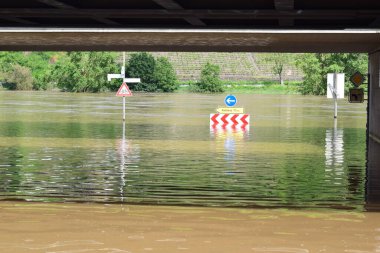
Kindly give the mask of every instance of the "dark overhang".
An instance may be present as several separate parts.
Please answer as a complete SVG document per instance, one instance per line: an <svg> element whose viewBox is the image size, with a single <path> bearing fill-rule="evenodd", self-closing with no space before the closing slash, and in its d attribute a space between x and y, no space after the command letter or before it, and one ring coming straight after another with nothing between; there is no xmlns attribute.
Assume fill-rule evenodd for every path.
<svg viewBox="0 0 380 253"><path fill-rule="evenodd" d="M358 1L348 0L106 0L13 0L11 1L0 1L0 27L39 27L114 28L199 28L203 27L209 29L221 28L246 29L275 29L287 27L293 29L336 29L359 28L380 28L380 0L362 0Z"/></svg>
<svg viewBox="0 0 380 253"><path fill-rule="evenodd" d="M346 0L163 0L14 0L0 2L0 50L141 50L164 51L269 51L298 52L304 51L315 52L373 52L379 49L380 42L378 30L380 26L380 0L350 1Z"/></svg>

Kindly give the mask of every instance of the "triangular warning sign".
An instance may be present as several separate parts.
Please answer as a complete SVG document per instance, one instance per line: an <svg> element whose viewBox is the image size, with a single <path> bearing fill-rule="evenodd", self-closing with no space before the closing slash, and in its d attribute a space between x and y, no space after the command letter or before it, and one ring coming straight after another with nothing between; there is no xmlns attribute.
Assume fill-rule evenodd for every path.
<svg viewBox="0 0 380 253"><path fill-rule="evenodd" d="M116 96L122 96L120 97L128 96L132 96L132 94L130 90L129 89L129 88L126 83L123 83L120 87L116 94Z"/></svg>

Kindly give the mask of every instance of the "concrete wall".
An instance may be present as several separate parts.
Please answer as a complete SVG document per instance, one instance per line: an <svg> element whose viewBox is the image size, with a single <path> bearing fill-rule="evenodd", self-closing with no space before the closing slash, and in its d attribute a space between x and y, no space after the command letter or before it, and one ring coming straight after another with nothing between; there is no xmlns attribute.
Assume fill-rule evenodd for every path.
<svg viewBox="0 0 380 253"><path fill-rule="evenodd" d="M369 97L368 106L369 110L368 125L368 134L369 136L367 150L368 154L367 171L366 194L367 209L372 210L380 210L380 52L369 54L369 68L370 78Z"/></svg>

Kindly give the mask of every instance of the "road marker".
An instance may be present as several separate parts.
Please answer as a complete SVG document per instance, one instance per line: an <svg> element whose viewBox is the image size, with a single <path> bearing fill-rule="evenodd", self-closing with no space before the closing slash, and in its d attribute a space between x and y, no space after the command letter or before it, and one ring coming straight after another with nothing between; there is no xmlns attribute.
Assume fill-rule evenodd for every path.
<svg viewBox="0 0 380 253"><path fill-rule="evenodd" d="M137 83L141 82L141 79L139 78L126 78L125 75L125 52L123 52L123 65L120 74L108 74L107 76L107 80L110 81L113 79L123 79L123 83L119 89L116 95L117 96L122 96L123 98L123 121L125 121L125 97L128 96L132 96L132 94L129 88L126 84L127 83Z"/></svg>
<svg viewBox="0 0 380 253"><path fill-rule="evenodd" d="M224 101L227 106L230 107L234 106L237 102L237 100L235 96L233 95L227 95Z"/></svg>
<svg viewBox="0 0 380 253"><path fill-rule="evenodd" d="M244 108L218 108L216 111L219 113L228 113L243 114L244 112Z"/></svg>
<svg viewBox="0 0 380 253"><path fill-rule="evenodd" d="M116 94L116 96L124 97L127 96L132 96L132 94L129 88L125 82L120 86L120 87Z"/></svg>
<svg viewBox="0 0 380 253"><path fill-rule="evenodd" d="M244 128L249 126L250 115L248 114L222 114L216 113L218 114L210 114L210 126L213 127L219 126L224 127L244 127Z"/></svg>

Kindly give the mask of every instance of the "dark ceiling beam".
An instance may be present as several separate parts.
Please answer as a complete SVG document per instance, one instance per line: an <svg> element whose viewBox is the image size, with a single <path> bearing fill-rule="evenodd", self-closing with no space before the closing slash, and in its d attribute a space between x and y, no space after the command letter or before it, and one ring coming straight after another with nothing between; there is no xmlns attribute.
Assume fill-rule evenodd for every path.
<svg viewBox="0 0 380 253"><path fill-rule="evenodd" d="M18 23L25 25L36 25L39 23L34 22L24 19L16 17L1 17L1 19L13 22ZM40 1L43 2L43 1L44 0ZM48 1L50 0L45 0Z"/></svg>
<svg viewBox="0 0 380 253"><path fill-rule="evenodd" d="M155 3L159 5L168 10L183 10L184 8L176 2L173 0L153 0ZM186 17L188 18L184 18L188 23L194 26L206 26L206 25L203 21L198 18L194 17Z"/></svg>
<svg viewBox="0 0 380 253"><path fill-rule="evenodd" d="M60 1L54 0L37 0L37 1L53 7L60 9L72 10L76 10L77 8L73 6L67 4ZM114 26L119 26L120 24L116 22L103 17L90 17L93 19L101 23Z"/></svg>
<svg viewBox="0 0 380 253"><path fill-rule="evenodd" d="M1 17L13 17L26 18L30 17L51 18L94 18L98 17L107 18L161 18L165 19L180 18L196 18L219 19L277 19L282 18L305 19L324 20L328 19L335 20L347 19L370 18L374 19L380 16L380 10L292 10L288 11L270 10L189 10L175 10L139 9L34 9L19 9L1 8L0 13Z"/></svg>
<svg viewBox="0 0 380 253"><path fill-rule="evenodd" d="M50 6L60 9L76 9L76 8L72 6L56 0L37 0L38 2L43 3Z"/></svg>
<svg viewBox="0 0 380 253"><path fill-rule="evenodd" d="M183 7L173 0L154 0L152 1L159 5L165 8L165 9L169 9L174 10L183 9Z"/></svg>
<svg viewBox="0 0 380 253"><path fill-rule="evenodd" d="M278 10L294 10L294 0L274 0L275 8Z"/></svg>
<svg viewBox="0 0 380 253"><path fill-rule="evenodd" d="M290 11L294 10L294 0L274 0L275 9L279 11ZM294 19L290 18L280 18L279 21L279 25L282 27L289 27L294 26Z"/></svg>
<svg viewBox="0 0 380 253"><path fill-rule="evenodd" d="M19 23L25 25L37 25L38 23L30 21L25 19L14 17L0 17L0 19L6 20L9 21L16 23Z"/></svg>
<svg viewBox="0 0 380 253"><path fill-rule="evenodd" d="M380 28L380 17L377 17L369 26L369 27L374 28Z"/></svg>

